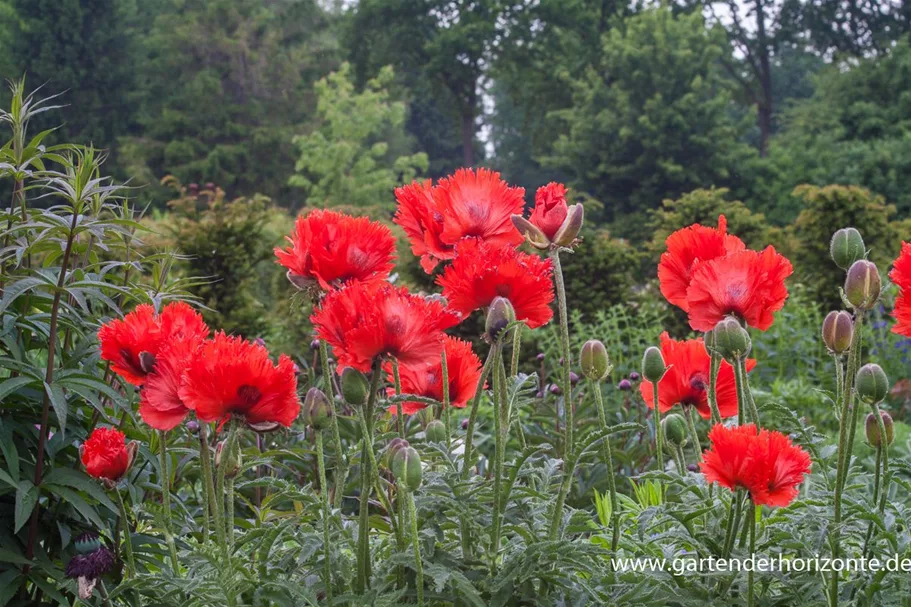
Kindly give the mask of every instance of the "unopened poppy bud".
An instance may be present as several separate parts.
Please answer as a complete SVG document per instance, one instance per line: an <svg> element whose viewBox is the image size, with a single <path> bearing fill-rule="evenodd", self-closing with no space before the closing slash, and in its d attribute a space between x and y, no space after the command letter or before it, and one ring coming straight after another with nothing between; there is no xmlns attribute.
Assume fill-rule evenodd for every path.
<svg viewBox="0 0 911 607"><path fill-rule="evenodd" d="M392 463L392 472L398 482L404 484L411 491L415 491L422 485L422 464L418 452L412 447L408 446L400 449L395 453Z"/></svg>
<svg viewBox="0 0 911 607"><path fill-rule="evenodd" d="M188 432L194 435L198 433L200 428L199 423L195 420L190 419L186 424L186 428Z"/></svg>
<svg viewBox="0 0 911 607"><path fill-rule="evenodd" d="M594 381L601 381L610 373L611 369L609 357L606 349L603 343L598 340L589 340L584 343L581 349L580 356L580 364L583 375L587 378Z"/></svg>
<svg viewBox="0 0 911 607"><path fill-rule="evenodd" d="M877 364L871 363L863 366L859 369L856 375L855 382L856 391L861 400L868 404L873 404L881 402L886 396L889 390L889 381L883 369Z"/></svg>
<svg viewBox="0 0 911 607"><path fill-rule="evenodd" d="M314 430L320 431L328 427L332 412L329 400L327 396L319 389L314 387L307 391L304 401L304 410L307 422L312 426Z"/></svg>
<svg viewBox="0 0 911 607"><path fill-rule="evenodd" d="M628 391L632 389L632 384L630 380L623 378L625 379L620 380L617 387L621 390L624 391Z"/></svg>
<svg viewBox="0 0 911 607"><path fill-rule="evenodd" d="M524 236L529 243L534 247L541 250L549 249L550 241L541 229L520 215L513 214L511 217L512 222L517 231Z"/></svg>
<svg viewBox="0 0 911 607"><path fill-rule="evenodd" d="M633 372L630 372L628 377L630 381L634 382L639 381L640 377L639 373L635 371L631 371Z"/></svg>
<svg viewBox="0 0 911 607"><path fill-rule="evenodd" d="M881 446L879 426L874 413L869 413L866 419L865 426L866 437L869 444L874 447ZM891 415L885 412L881 412L886 438L886 446L891 445L894 440L894 424Z"/></svg>
<svg viewBox="0 0 911 607"><path fill-rule="evenodd" d="M642 374L648 381L657 382L661 380L667 370L663 356L660 350L656 347L648 347L644 353L642 363Z"/></svg>
<svg viewBox="0 0 911 607"><path fill-rule="evenodd" d="M749 353L751 348L751 340L749 334L735 317L728 316L720 321L712 331L714 339L714 347L721 356L726 360L733 362L741 359Z"/></svg>
<svg viewBox="0 0 911 607"><path fill-rule="evenodd" d="M841 268L846 270L852 266L855 262L863 258L865 254L865 246L861 234L853 227L839 229L833 235L830 244L830 254L834 262Z"/></svg>
<svg viewBox="0 0 911 607"><path fill-rule="evenodd" d="M578 203L568 207L567 211L567 215L563 223L554 236L553 243L559 246L568 247L574 243L582 227L584 218L584 207Z"/></svg>
<svg viewBox="0 0 911 607"><path fill-rule="evenodd" d="M359 371L351 367L347 367L343 369L341 376L341 390L344 400L351 405L362 405L366 403L368 398L370 388L367 378Z"/></svg>
<svg viewBox="0 0 911 607"><path fill-rule="evenodd" d="M241 464L241 457L238 450L237 457L231 458L225 456L224 451L226 441L223 440L218 442L215 449L215 463L216 469L220 469L221 465L226 465L225 472L225 478L233 478L239 472Z"/></svg>
<svg viewBox="0 0 911 607"><path fill-rule="evenodd" d="M445 424L440 420L434 419L429 422L425 428L425 436L429 442L440 443L447 441L447 430Z"/></svg>
<svg viewBox="0 0 911 607"><path fill-rule="evenodd" d="M390 441L386 449L386 460L388 468L392 468L393 460L398 451L409 446L409 444L406 440L399 437L395 437Z"/></svg>
<svg viewBox="0 0 911 607"><path fill-rule="evenodd" d="M686 422L682 416L676 413L670 413L663 418L661 422L665 440L672 448L681 447L687 443L687 426Z"/></svg>
<svg viewBox="0 0 911 607"><path fill-rule="evenodd" d="M822 330L822 338L828 350L834 354L842 354L847 351L850 347L853 337L854 326L852 317L847 311L832 311L824 319Z"/></svg>
<svg viewBox="0 0 911 607"><path fill-rule="evenodd" d="M488 340L493 341L505 336L503 332L509 324L516 320L515 310L509 300L503 297L495 297L488 307L485 328L485 334Z"/></svg>
<svg viewBox="0 0 911 607"><path fill-rule="evenodd" d="M847 273L844 289L846 299L855 309L871 310L879 297L881 289L881 279L876 265L868 260L860 260L851 265Z"/></svg>

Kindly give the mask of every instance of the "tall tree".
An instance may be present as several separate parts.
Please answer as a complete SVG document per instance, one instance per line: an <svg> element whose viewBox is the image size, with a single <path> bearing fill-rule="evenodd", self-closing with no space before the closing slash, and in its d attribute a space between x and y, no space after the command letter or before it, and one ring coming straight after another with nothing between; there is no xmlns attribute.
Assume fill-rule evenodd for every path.
<svg viewBox="0 0 911 607"><path fill-rule="evenodd" d="M52 117L38 115L32 125L33 129L45 129L64 124L55 135L62 140L74 140L105 148L113 145L117 137L127 133L134 121L135 53L134 38L131 31L136 9L134 0L6 0L0 14L6 23L2 29L10 42L4 52L8 78L17 78L26 73L30 86L44 85L48 94L63 93L59 102L66 105Z"/></svg>

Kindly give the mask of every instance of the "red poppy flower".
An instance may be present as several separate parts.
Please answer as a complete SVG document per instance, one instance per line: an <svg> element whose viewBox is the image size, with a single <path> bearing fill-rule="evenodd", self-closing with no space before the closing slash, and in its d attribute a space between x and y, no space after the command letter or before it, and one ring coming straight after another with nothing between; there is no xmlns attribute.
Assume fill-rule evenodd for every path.
<svg viewBox="0 0 911 607"><path fill-rule="evenodd" d="M417 182L395 189L395 196L398 202L398 207L393 221L402 227L410 241L413 254L421 258L421 266L429 275L440 261L451 259L455 255L453 245L443 242L441 238L444 219L434 200L432 193L431 180L421 183Z"/></svg>
<svg viewBox="0 0 911 607"><path fill-rule="evenodd" d="M441 302L410 293L404 288L398 288L384 282L377 281L370 283L355 283L327 294L311 318L319 338L326 340L332 347L339 361L338 370L348 366L367 372L378 356L394 356L402 365L425 364L439 356L444 330L457 324L461 317L447 309Z"/></svg>
<svg viewBox="0 0 911 607"><path fill-rule="evenodd" d="M658 268L658 275L661 292L670 303L688 312L687 292L694 268L698 263L721 257L727 254L745 250L745 244L735 236L727 234L727 225L725 216L720 214L717 228L694 224L676 231L666 239L667 250L662 254Z"/></svg>
<svg viewBox="0 0 911 607"><path fill-rule="evenodd" d="M687 293L690 326L696 331L709 331L727 315L732 314L746 321L748 325L764 331L770 327L774 319L773 313L783 308L788 295L785 280L792 272L792 264L771 246L760 252L745 250L696 264Z"/></svg>
<svg viewBox="0 0 911 607"><path fill-rule="evenodd" d="M900 292L895 302L894 313L896 324L891 328L894 332L911 338L911 243L903 243L901 253L894 263L890 276L891 280L899 287Z"/></svg>
<svg viewBox="0 0 911 607"><path fill-rule="evenodd" d="M289 357L281 354L278 364L274 365L267 350L262 346L219 332L214 338L203 343L187 365L178 398L204 422L225 420L230 415L242 416L249 424L278 423L288 428L300 413L295 366Z"/></svg>
<svg viewBox="0 0 911 607"><path fill-rule="evenodd" d="M752 443L757 439L758 433L755 424L750 424L729 428L721 424L716 424L709 432L708 436L712 447L704 452L700 468L707 481L717 483L733 491L738 488L749 488L752 479L749 464L749 454Z"/></svg>
<svg viewBox="0 0 911 607"><path fill-rule="evenodd" d="M528 220L541 230L551 241L566 219L568 207L566 197L566 186L560 183L553 182L541 187L537 191L535 197L535 206Z"/></svg>
<svg viewBox="0 0 911 607"><path fill-rule="evenodd" d="M139 387L144 384L148 375L153 371L157 355L163 345L178 339L203 339L209 334L209 329L200 315L184 302L174 302L164 306L160 314L156 315L152 306L147 304L141 304L122 319L113 320L100 328L98 335L101 347L101 358L111 363L111 368L128 382Z"/></svg>
<svg viewBox="0 0 911 607"><path fill-rule="evenodd" d="M422 256L422 266L428 273L442 260L453 259L453 247L464 238L478 238L490 243L517 246L522 243L523 237L513 225L511 215L521 214L524 206L524 188L510 186L500 179L499 173L483 169L458 169L454 175L443 179L433 188L426 182L396 189L396 195L399 205L394 221L406 231L415 254Z"/></svg>
<svg viewBox="0 0 911 607"><path fill-rule="evenodd" d="M474 397L481 374L481 361L473 351L470 343L448 336L444 336L444 346L446 350L450 405L456 408L464 408L470 399ZM406 394L413 394L443 401L442 360L438 357L436 363L430 365L424 364L400 366L400 373L402 392ZM416 402L403 402L402 407L403 413L411 415L425 408L427 404ZM390 383L394 382L391 365L386 366ZM389 412L396 415L398 409L394 405L389 407ZM392 389L389 394L395 394Z"/></svg>
<svg viewBox="0 0 911 607"><path fill-rule="evenodd" d="M803 449L792 444L789 438L782 433L763 429L751 442L748 453L747 477L751 498L755 504L781 507L789 505L798 495L797 487L811 470L811 458Z"/></svg>
<svg viewBox="0 0 911 607"><path fill-rule="evenodd" d="M87 474L95 478L115 482L121 479L129 469L132 459L132 452L127 446L124 434L118 430L113 428L100 427L95 429L83 444L81 450L81 459Z"/></svg>
<svg viewBox="0 0 911 607"><path fill-rule="evenodd" d="M437 280L450 307L465 316L475 310L487 307L496 296L507 298L515 309L517 319L524 321L531 328L537 328L549 322L554 314L550 306L554 298L551 264L549 260L520 252L510 246L493 246L479 240L471 239L461 242L457 248L457 257Z"/></svg>
<svg viewBox="0 0 911 607"><path fill-rule="evenodd" d="M160 350L153 372L148 376L141 392L139 413L145 423L157 430L168 431L180 424L186 417L189 411L179 396L179 391L185 369L203 342L201 340L183 339L174 341Z"/></svg>
<svg viewBox="0 0 911 607"><path fill-rule="evenodd" d="M365 217L353 217L333 211L317 210L297 218L292 236L286 238L292 245L284 249L276 247L274 251L280 264L288 268L290 277L298 286L314 280L324 290L330 290L349 280L386 279L394 266L395 250L395 240L389 228L380 223L371 221Z"/></svg>
<svg viewBox="0 0 911 607"><path fill-rule="evenodd" d="M710 374L711 358L705 348L702 338L679 341L673 339L665 332L660 335L661 352L669 369L659 383L659 402L662 413L669 411L675 404L694 406L697 412L705 419L711 418L711 410L708 401L708 390ZM726 361L722 361L716 380L716 395L720 415L724 418L736 416L738 411L736 381L733 367ZM640 386L640 393L649 408L654 408L654 392L652 383L644 379ZM748 372L756 366L756 359L747 359L746 365Z"/></svg>

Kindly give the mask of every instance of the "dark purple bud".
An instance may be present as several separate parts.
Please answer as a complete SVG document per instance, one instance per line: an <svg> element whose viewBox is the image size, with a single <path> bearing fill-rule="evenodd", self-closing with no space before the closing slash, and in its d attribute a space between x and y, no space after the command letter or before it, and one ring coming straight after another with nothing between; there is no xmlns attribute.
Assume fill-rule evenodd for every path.
<svg viewBox="0 0 911 607"><path fill-rule="evenodd" d="M638 372L634 371L629 374L629 380L633 382L641 380L640 379L640 375Z"/></svg>
<svg viewBox="0 0 911 607"><path fill-rule="evenodd" d="M579 375L574 372L570 371L570 380L572 385L576 385L579 381L580 379Z"/></svg>
<svg viewBox="0 0 911 607"><path fill-rule="evenodd" d="M564 392L563 391L561 387L555 384L551 384L549 388L549 390L552 394L556 395L560 395Z"/></svg>
<svg viewBox="0 0 911 607"><path fill-rule="evenodd" d="M315 351L320 349L320 340L316 339L313 339L310 344L310 349Z"/></svg>
<svg viewBox="0 0 911 607"><path fill-rule="evenodd" d="M619 389L624 391L628 391L632 389L632 384L629 380L624 378L618 383L618 387Z"/></svg>
<svg viewBox="0 0 911 607"><path fill-rule="evenodd" d="M200 428L199 423L195 420L190 419L186 424L186 427L189 432L194 435L198 433Z"/></svg>
<svg viewBox="0 0 911 607"><path fill-rule="evenodd" d="M96 579L100 577L111 570L115 562L113 553L107 547L101 546L97 549L87 554L78 554L71 559L66 567L66 576L72 579L84 578L91 579Z"/></svg>
<svg viewBox="0 0 911 607"><path fill-rule="evenodd" d="M537 354L536 359L539 362L543 362L545 359L545 354L542 352Z"/></svg>
<svg viewBox="0 0 911 607"><path fill-rule="evenodd" d="M687 470L694 473L699 472L699 466L696 464L690 464L688 465L687 466Z"/></svg>
<svg viewBox="0 0 911 607"><path fill-rule="evenodd" d="M544 391L538 391L536 394L536 398L541 399L543 399L545 395Z"/></svg>
<svg viewBox="0 0 911 607"><path fill-rule="evenodd" d="M469 420L467 418L462 420L461 425L462 430L467 430L469 424Z"/></svg>
<svg viewBox="0 0 911 607"><path fill-rule="evenodd" d="M261 347L265 347L266 343L264 339L260 337L258 337L253 340L254 344Z"/></svg>

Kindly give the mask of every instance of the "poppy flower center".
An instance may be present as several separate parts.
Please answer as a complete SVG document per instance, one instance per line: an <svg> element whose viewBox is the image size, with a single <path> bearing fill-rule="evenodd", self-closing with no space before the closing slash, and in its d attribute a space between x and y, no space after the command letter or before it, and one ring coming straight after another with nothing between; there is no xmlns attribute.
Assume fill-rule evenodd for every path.
<svg viewBox="0 0 911 607"><path fill-rule="evenodd" d="M258 402L262 395L259 389L254 386L248 385L242 385L236 390L240 406L251 407Z"/></svg>
<svg viewBox="0 0 911 607"><path fill-rule="evenodd" d="M683 404L695 405L699 404L706 390L707 383L707 379L703 373L694 373L690 378L690 387L692 391L691 393Z"/></svg>

